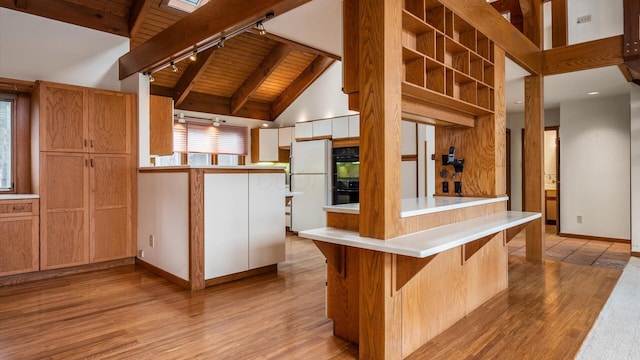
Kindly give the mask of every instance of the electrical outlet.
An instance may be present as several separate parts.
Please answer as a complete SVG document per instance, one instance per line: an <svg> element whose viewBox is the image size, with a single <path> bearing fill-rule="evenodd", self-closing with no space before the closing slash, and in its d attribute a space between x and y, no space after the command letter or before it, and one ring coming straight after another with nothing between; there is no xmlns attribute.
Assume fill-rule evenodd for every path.
<svg viewBox="0 0 640 360"><path fill-rule="evenodd" d="M590 22L592 19L590 13L589 15L581 16L577 18L577 24L580 24Z"/></svg>
<svg viewBox="0 0 640 360"><path fill-rule="evenodd" d="M582 222L583 224L583 216L581 215L577 215L577 223L581 224Z"/></svg>
<svg viewBox="0 0 640 360"><path fill-rule="evenodd" d="M140 258L144 258L144 252L143 250L139 250L138 253L138 255Z"/></svg>
<svg viewBox="0 0 640 360"><path fill-rule="evenodd" d="M444 181L442 184L442 192L445 193L449 193L449 183L448 181Z"/></svg>
<svg viewBox="0 0 640 360"><path fill-rule="evenodd" d="M455 181L454 183L455 193L457 194L461 194L462 192L462 186L461 181Z"/></svg>
<svg viewBox="0 0 640 360"><path fill-rule="evenodd" d="M155 242L155 238L154 235L150 235L149 238L149 245L150 247L154 247Z"/></svg>

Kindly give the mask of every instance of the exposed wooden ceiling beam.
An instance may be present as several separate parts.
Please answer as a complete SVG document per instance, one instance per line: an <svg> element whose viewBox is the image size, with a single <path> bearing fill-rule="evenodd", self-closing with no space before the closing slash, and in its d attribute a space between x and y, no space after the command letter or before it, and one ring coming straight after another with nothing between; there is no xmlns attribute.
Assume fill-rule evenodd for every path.
<svg viewBox="0 0 640 360"><path fill-rule="evenodd" d="M622 51L623 47L623 35L619 35L611 37L577 44L548 50L542 52L542 75L547 76L608 66L618 65L624 62Z"/></svg>
<svg viewBox="0 0 640 360"><path fill-rule="evenodd" d="M136 73L146 71L167 62L172 58L188 52L196 45L204 44L208 39L215 38L249 23L271 12L278 16L287 11L306 3L311 0L247 0L243 1L229 0L211 1L188 15L120 58L119 63L120 80Z"/></svg>
<svg viewBox="0 0 640 360"><path fill-rule="evenodd" d="M522 11L523 19L523 32L539 49L543 49L543 33L542 4L541 0L519 0Z"/></svg>
<svg viewBox="0 0 640 360"><path fill-rule="evenodd" d="M201 112L223 115L232 116L230 109L230 98L195 92L190 92L180 106L174 105L176 110L181 110ZM270 107L268 103L253 101L248 101L245 105L235 116L268 121L272 119L270 115ZM171 88L153 85L151 85L150 90L151 95L171 97L173 91Z"/></svg>
<svg viewBox="0 0 640 360"><path fill-rule="evenodd" d="M298 97L305 90L332 64L336 61L334 59L318 56L278 97L271 105L271 118L274 120L278 118L286 108L290 106Z"/></svg>
<svg viewBox="0 0 640 360"><path fill-rule="evenodd" d="M129 20L129 35L132 39L139 31L151 7L153 0L134 0L130 8L128 22Z"/></svg>
<svg viewBox="0 0 640 360"><path fill-rule="evenodd" d="M231 98L230 106L231 105L230 111L233 114L237 113L248 100L249 98L260 86L286 57L290 54L293 49L293 47L289 45L280 43L273 48L271 52L267 55L259 66L253 71L239 88L235 92Z"/></svg>
<svg viewBox="0 0 640 360"><path fill-rule="evenodd" d="M484 34L493 40L499 46L504 49L511 59L527 71L533 74L540 74L541 69L540 58L540 49L524 35L514 27L503 19L489 4L484 1L470 0L441 0L441 2Z"/></svg>
<svg viewBox="0 0 640 360"><path fill-rule="evenodd" d="M129 26L128 19L115 15L109 11L96 9L91 8L74 3L62 0L53 1L49 0L23 0L19 1L11 0L0 0L0 7L6 8L72 24L122 36L129 37Z"/></svg>
<svg viewBox="0 0 640 360"><path fill-rule="evenodd" d="M287 44L293 46L295 50L310 53L316 55L324 56L338 61L342 60L341 57L335 54L312 47L289 39L267 32L264 36L270 39L280 43ZM255 34L259 34L258 30L253 28L246 31Z"/></svg>
<svg viewBox="0 0 640 360"><path fill-rule="evenodd" d="M211 48L197 54L196 62L190 63L174 87L173 92L171 96L173 99L176 107L180 106L186 98L195 84L202 75L206 66L210 61L215 48Z"/></svg>
<svg viewBox="0 0 640 360"><path fill-rule="evenodd" d="M552 12L552 48L556 48L562 46L566 46L568 42L568 15L567 0L555 0L551 2Z"/></svg>

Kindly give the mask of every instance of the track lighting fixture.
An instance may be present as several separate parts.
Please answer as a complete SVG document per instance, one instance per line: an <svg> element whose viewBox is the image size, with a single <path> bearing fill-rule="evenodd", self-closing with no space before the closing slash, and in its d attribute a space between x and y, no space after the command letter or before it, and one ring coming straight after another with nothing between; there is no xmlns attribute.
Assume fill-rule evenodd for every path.
<svg viewBox="0 0 640 360"><path fill-rule="evenodd" d="M151 74L170 66L173 72L179 72L179 68L174 64L188 58L194 63L197 59L197 55L198 53L214 47L221 49L225 47L225 41L228 40L253 27L257 28L260 35L265 35L266 31L262 22L269 20L275 16L273 12L271 12L253 22L235 30L217 39L212 39L204 44L202 45L194 45L192 51L188 50L175 56L170 62L162 64L142 74L149 76L149 81L152 82L155 80Z"/></svg>
<svg viewBox="0 0 640 360"><path fill-rule="evenodd" d="M152 74L153 73L148 73L149 81L150 83L155 81L155 79Z"/></svg>

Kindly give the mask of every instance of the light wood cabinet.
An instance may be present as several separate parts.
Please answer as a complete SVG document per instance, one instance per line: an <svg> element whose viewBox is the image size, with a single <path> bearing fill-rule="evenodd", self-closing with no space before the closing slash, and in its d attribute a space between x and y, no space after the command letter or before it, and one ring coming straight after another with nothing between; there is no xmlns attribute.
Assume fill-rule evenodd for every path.
<svg viewBox="0 0 640 360"><path fill-rule="evenodd" d="M40 195L41 216L40 239L40 270L52 269L135 256L136 247L133 232L133 212L135 208L136 169L133 163L135 144L135 99L133 94L40 82L34 93L33 123L38 124L40 143L39 155L36 159L33 187ZM83 130L73 131L74 126Z"/></svg>
<svg viewBox="0 0 640 360"><path fill-rule="evenodd" d="M0 276L4 276L39 270L39 203L38 199L26 199L22 200L0 200L0 250Z"/></svg>
<svg viewBox="0 0 640 360"><path fill-rule="evenodd" d="M150 101L150 119L150 154L162 156L165 155L171 155L173 152L173 101L171 98L151 95L149 99Z"/></svg>
<svg viewBox="0 0 640 360"><path fill-rule="evenodd" d="M44 82L39 82L36 91L35 101L36 117L34 123L39 125L40 151L88 152L103 153L130 153L132 140L132 126L134 99L132 95L118 92L104 90L92 89L69 85Z"/></svg>
<svg viewBox="0 0 640 360"><path fill-rule="evenodd" d="M279 162L278 129L253 128L251 131L251 160L253 163L262 162Z"/></svg>

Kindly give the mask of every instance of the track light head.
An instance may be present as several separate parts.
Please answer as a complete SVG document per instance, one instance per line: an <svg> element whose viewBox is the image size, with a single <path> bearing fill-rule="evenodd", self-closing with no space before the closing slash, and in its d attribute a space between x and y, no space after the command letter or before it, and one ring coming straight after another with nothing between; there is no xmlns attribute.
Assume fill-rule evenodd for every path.
<svg viewBox="0 0 640 360"><path fill-rule="evenodd" d="M176 73L180 70L178 68L173 61L170 64L173 72Z"/></svg>
<svg viewBox="0 0 640 360"><path fill-rule="evenodd" d="M266 34L266 30L265 29L262 21L259 21L257 24L257 29L259 30L259 34L262 36L264 36Z"/></svg>
<svg viewBox="0 0 640 360"><path fill-rule="evenodd" d="M224 44L226 39L227 38L223 37L222 38L221 37L217 46L220 49L224 48L225 45Z"/></svg>
<svg viewBox="0 0 640 360"><path fill-rule="evenodd" d="M195 62L197 59L197 50L194 50L190 56L189 57L190 61Z"/></svg>
<svg viewBox="0 0 640 360"><path fill-rule="evenodd" d="M155 81L155 79L152 74L152 73L149 72L148 74L149 80L150 83Z"/></svg>

